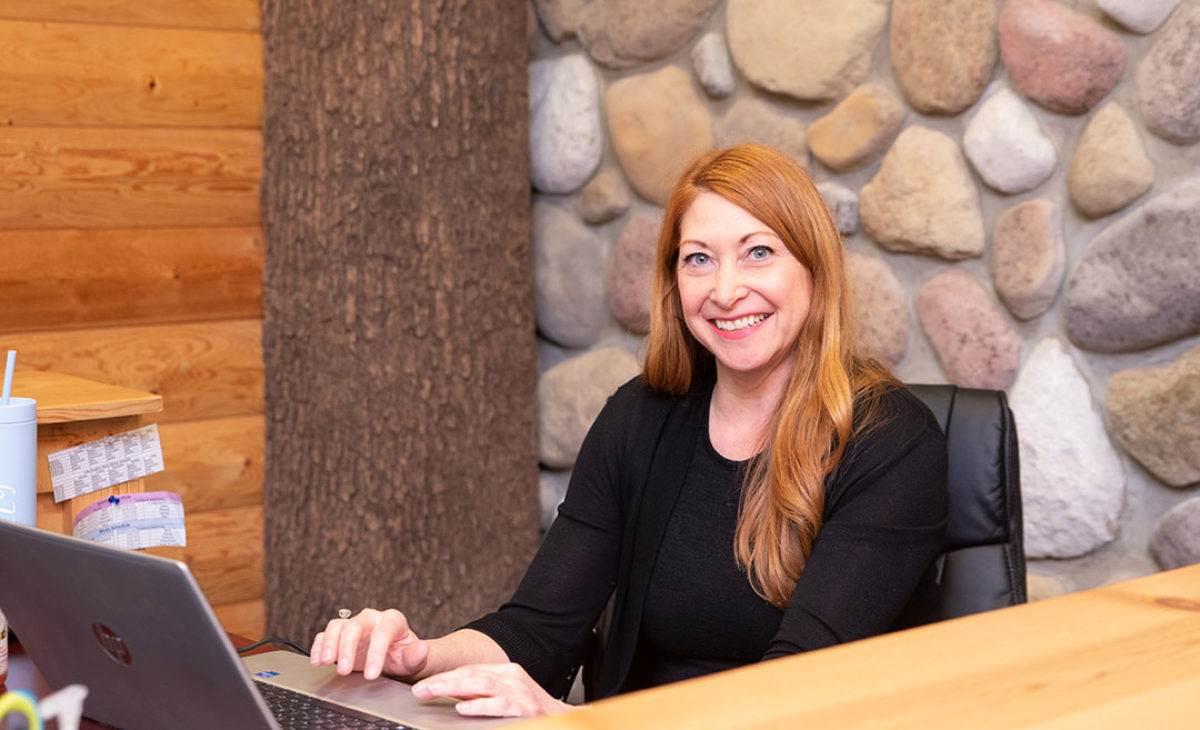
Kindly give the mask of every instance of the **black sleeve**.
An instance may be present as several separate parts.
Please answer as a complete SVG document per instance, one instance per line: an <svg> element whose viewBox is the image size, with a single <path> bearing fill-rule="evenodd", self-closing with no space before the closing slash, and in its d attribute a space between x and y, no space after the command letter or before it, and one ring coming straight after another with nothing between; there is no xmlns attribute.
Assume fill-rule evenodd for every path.
<svg viewBox="0 0 1200 730"><path fill-rule="evenodd" d="M511 661L521 664L534 679L551 691L562 681L592 636L591 632L615 584L622 538L623 520L620 483L634 424L638 422L638 401L645 388L633 380L612 396L588 432L573 468L568 490L555 520L512 599L495 612L465 626L483 632L498 643Z"/></svg>
<svg viewBox="0 0 1200 730"><path fill-rule="evenodd" d="M852 438L839 465L827 484L824 521L806 566L796 586L778 632L765 656L764 660L880 634L892 628L928 569L942 549L948 517L946 445L940 428L925 406L905 389L896 389L882 396L881 408L886 420L863 435Z"/></svg>

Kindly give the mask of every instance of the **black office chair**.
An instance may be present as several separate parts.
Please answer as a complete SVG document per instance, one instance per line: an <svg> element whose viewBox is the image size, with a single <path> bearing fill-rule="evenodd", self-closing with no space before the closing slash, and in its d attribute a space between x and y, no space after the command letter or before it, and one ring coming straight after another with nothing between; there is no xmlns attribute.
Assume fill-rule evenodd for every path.
<svg viewBox="0 0 1200 730"><path fill-rule="evenodd" d="M931 409L946 435L949 463L950 518L944 553L941 558L940 579L942 592L938 620L948 619L1026 602L1026 571L1023 541L1018 449L1014 419L1003 392L962 388L951 385L909 385L910 390Z"/></svg>
<svg viewBox="0 0 1200 730"><path fill-rule="evenodd" d="M1023 539L1017 435L1013 416L1003 391L971 389L950 385L917 385L907 387L930 408L947 438L950 515L944 551L937 564L941 593L936 620L945 620L1026 602L1026 570ZM612 606L610 601L597 627L597 636L584 652L585 697L590 700L598 670ZM570 681L560 690L564 694L570 686Z"/></svg>

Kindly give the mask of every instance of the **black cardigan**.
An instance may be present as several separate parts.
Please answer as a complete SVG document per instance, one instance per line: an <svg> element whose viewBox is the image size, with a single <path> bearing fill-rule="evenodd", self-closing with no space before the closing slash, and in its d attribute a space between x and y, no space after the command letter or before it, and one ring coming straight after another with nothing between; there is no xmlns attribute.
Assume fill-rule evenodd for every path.
<svg viewBox="0 0 1200 730"><path fill-rule="evenodd" d="M592 638L592 629L614 588L615 602L611 631L594 691L597 699L622 692L637 647L642 609L661 540L682 485L710 403L713 380L700 377L687 396L678 399L650 389L638 377L623 385L609 400L584 440L560 512L512 599L498 610L467 625L493 638L509 656L552 693L559 691ZM827 479L823 526L765 659L833 645L930 619L937 594L931 568L942 548L948 512L945 440L935 419L915 396L899 387L881 399L886 422L861 437L852 438L836 471Z"/></svg>

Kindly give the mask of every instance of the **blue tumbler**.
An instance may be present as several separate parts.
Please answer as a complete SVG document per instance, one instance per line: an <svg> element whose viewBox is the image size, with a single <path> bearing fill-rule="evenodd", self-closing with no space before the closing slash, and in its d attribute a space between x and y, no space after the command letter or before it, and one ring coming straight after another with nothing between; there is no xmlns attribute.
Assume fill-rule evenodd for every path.
<svg viewBox="0 0 1200 730"><path fill-rule="evenodd" d="M36 402L33 398L11 397L7 404L0 403L0 519L11 521L30 526L36 526L36 492L37 426Z"/></svg>

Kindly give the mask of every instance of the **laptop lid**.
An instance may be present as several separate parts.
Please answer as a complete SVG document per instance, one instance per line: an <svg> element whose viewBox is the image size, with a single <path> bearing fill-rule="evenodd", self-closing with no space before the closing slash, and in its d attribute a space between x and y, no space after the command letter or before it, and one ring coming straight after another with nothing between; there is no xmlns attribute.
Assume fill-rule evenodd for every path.
<svg viewBox="0 0 1200 730"><path fill-rule="evenodd" d="M87 717L127 730L191 726L240 730L278 727L248 673L185 563L0 521L0 608L52 690L77 682L90 688L83 710ZM272 652L261 657L246 657L256 672L267 673L269 681L419 728L489 727L509 721L463 719L447 703L418 701L407 685L389 680L367 681L360 674L342 678L330 667L312 668L302 655Z"/></svg>

